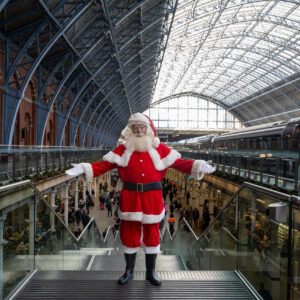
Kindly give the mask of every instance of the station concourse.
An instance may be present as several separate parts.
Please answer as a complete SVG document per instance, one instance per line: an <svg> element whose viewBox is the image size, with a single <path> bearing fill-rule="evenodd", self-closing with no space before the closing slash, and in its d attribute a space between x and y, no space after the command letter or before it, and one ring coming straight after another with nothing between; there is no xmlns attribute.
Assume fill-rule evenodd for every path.
<svg viewBox="0 0 300 300"><path fill-rule="evenodd" d="M300 2L295 0L81 0L1 0L0 8L0 299L120 299L182 299L300 299L300 42ZM126 183L121 181L117 168L91 179L85 174L69 176L65 173L75 164L106 161L107 153L126 144L125 129L129 119L140 112L153 120L157 148L162 142L172 153L180 153L182 159L208 163L215 171L198 180L192 172L181 173L155 149L149 154L156 169L158 156L162 173L169 167L160 185L162 192L161 204L166 212L160 224L160 249L157 254L156 273L162 280L162 286L155 286L145 279L148 274L144 253L145 245L137 251L134 278L123 286L116 284L125 267L120 231L125 216L119 206ZM136 192L140 193L147 183L138 183Z"/></svg>

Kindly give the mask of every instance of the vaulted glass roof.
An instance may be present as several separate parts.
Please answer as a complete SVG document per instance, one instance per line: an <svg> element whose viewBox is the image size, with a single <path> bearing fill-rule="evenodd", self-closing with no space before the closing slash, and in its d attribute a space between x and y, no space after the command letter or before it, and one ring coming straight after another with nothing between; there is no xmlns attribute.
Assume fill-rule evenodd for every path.
<svg viewBox="0 0 300 300"><path fill-rule="evenodd" d="M179 0L177 6L154 95L152 103L178 93L193 92L216 100L228 108L234 108L234 113L239 114L239 109L236 105L259 95L265 93L266 89L271 89L291 81L291 76L296 76L290 87L299 91L300 51L300 12L299 1L215 0L197 0L193 1ZM288 109L289 105L294 101L291 111L299 111L300 102L286 96L282 102L282 109ZM272 112L265 112L271 116L281 111L277 110ZM241 116L241 110L239 117L246 121L246 117Z"/></svg>

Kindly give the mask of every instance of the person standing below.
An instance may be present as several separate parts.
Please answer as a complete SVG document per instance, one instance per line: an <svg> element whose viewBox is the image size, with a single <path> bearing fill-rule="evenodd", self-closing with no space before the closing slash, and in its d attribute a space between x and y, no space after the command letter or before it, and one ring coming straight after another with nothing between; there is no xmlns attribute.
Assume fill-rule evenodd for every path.
<svg viewBox="0 0 300 300"><path fill-rule="evenodd" d="M175 228L174 228L176 220L175 221L174 214L173 215L171 212L170 217L168 220L170 233L172 237L174 233L175 232Z"/></svg>
<svg viewBox="0 0 300 300"><path fill-rule="evenodd" d="M161 285L161 281L155 273L155 267L157 254L160 250L160 243L159 224L165 215L162 194L162 187L161 182L169 167L191 175L195 180L200 180L205 173L211 173L216 170L203 160L198 160L194 161L181 159L181 155L173 149L170 149L159 141L153 123L148 116L140 113L135 113L129 119L128 124L122 132L125 142L103 157L103 161L90 164L90 163L73 164L74 168L66 171L68 175L77 176L84 173L89 183L93 178L113 169L117 168L119 175L123 182L123 188L121 192L119 215L121 220L120 229L120 236L124 249L126 265L125 273L120 278L118 282L123 285L129 282L133 278L133 274L136 258L136 253L141 245L141 231L143 227L143 240L146 256L146 279L150 281L153 285Z"/></svg>
<svg viewBox="0 0 300 300"><path fill-rule="evenodd" d="M197 230L199 226L199 221L198 223L200 215L200 214L198 209L196 208L195 207L193 213L194 225Z"/></svg>
<svg viewBox="0 0 300 300"><path fill-rule="evenodd" d="M110 199L108 199L106 203L106 207L108 212L108 216L107 214L108 218L110 216L112 216L112 203Z"/></svg>
<svg viewBox="0 0 300 300"><path fill-rule="evenodd" d="M188 205L189 205L190 193L191 192L187 191L186 196L186 200Z"/></svg>

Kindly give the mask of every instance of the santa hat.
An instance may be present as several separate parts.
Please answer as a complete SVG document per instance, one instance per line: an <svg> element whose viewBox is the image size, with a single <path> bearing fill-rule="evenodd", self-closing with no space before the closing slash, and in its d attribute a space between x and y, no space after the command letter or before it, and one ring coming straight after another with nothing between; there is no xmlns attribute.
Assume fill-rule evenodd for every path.
<svg viewBox="0 0 300 300"><path fill-rule="evenodd" d="M155 127L152 121L147 115L139 113L137 113L132 115L131 116L128 121L128 124L122 132L122 135L125 139L132 134L132 125L137 124L143 124L147 126L147 129L146 134L149 134L153 136L153 145L156 149L160 143L160 141L157 135Z"/></svg>

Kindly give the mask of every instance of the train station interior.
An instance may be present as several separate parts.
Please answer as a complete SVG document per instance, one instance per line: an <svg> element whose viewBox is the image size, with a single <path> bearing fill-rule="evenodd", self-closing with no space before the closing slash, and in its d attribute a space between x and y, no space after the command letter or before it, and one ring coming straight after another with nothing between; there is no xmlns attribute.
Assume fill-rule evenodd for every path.
<svg viewBox="0 0 300 300"><path fill-rule="evenodd" d="M300 0L0 0L0 299L216 299L300 300ZM141 247L127 245L134 232L123 229L132 221L143 225ZM148 228L156 227L158 244L148 244ZM143 204L135 210L125 208L133 194ZM130 141L151 138L151 143L131 146ZM125 283L119 280L125 269L126 278ZM131 268L130 257L135 257Z"/></svg>

